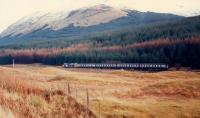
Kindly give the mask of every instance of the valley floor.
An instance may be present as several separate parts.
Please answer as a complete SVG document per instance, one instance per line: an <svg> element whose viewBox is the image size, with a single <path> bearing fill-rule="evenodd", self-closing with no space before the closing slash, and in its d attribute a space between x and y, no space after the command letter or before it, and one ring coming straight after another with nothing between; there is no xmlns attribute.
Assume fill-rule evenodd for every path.
<svg viewBox="0 0 200 118"><path fill-rule="evenodd" d="M11 115L15 114L16 117L26 116L33 117L69 117L74 116L81 117L109 117L146 118L192 118L200 118L200 72L186 71L174 71L152 72L154 73L136 71L114 70L81 69L65 69L61 67L46 66L37 64L33 64L31 65L16 65L13 70L12 65L0 66L0 102L1 108L0 111L8 111ZM20 112L21 106L24 106L24 112ZM3 108L7 110L1 110Z"/></svg>

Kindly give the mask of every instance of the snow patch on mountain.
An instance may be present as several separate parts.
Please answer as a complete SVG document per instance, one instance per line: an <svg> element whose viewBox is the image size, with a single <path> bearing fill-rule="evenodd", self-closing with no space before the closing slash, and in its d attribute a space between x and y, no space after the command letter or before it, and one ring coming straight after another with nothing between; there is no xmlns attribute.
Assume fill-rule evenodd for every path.
<svg viewBox="0 0 200 118"><path fill-rule="evenodd" d="M36 13L30 16L25 17L10 26L5 30L1 33L1 37L3 37L7 36L11 37L19 35L25 35L32 32L49 28L53 30L60 30L66 27L73 25L75 27L79 27L77 26L84 27L96 25L103 23L107 23L111 21L122 17L127 16L127 12L121 9L114 8L106 5L98 5L92 7L79 9L74 11L68 12L49 13Z"/></svg>

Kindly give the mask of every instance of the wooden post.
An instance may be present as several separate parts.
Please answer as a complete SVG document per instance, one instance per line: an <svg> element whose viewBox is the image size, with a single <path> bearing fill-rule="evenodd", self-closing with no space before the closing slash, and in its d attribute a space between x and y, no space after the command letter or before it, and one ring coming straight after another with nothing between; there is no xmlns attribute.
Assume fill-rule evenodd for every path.
<svg viewBox="0 0 200 118"><path fill-rule="evenodd" d="M15 60L13 58L13 70L15 65Z"/></svg>
<svg viewBox="0 0 200 118"><path fill-rule="evenodd" d="M71 92L70 89L70 84L68 82L68 94L69 96Z"/></svg>
<svg viewBox="0 0 200 118"><path fill-rule="evenodd" d="M88 89L86 89L86 93L87 101L87 106L89 106L89 94Z"/></svg>
<svg viewBox="0 0 200 118"><path fill-rule="evenodd" d="M15 73L14 69L15 65L15 60L13 58L13 79L15 79Z"/></svg>

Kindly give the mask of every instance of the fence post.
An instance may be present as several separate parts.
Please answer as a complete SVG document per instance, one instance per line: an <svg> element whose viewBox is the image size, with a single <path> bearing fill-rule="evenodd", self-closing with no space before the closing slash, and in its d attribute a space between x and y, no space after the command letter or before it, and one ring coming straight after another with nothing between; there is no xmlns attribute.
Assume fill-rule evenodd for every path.
<svg viewBox="0 0 200 118"><path fill-rule="evenodd" d="M15 79L15 60L13 58L13 66L12 64L13 68L13 79Z"/></svg>
<svg viewBox="0 0 200 118"><path fill-rule="evenodd" d="M15 65L15 60L13 58L13 70Z"/></svg>
<svg viewBox="0 0 200 118"><path fill-rule="evenodd" d="M86 93L87 97L86 95L87 99L87 106L89 106L89 94L88 89L86 89Z"/></svg>
<svg viewBox="0 0 200 118"><path fill-rule="evenodd" d="M70 84L68 82L68 94L69 96L71 92L70 88Z"/></svg>

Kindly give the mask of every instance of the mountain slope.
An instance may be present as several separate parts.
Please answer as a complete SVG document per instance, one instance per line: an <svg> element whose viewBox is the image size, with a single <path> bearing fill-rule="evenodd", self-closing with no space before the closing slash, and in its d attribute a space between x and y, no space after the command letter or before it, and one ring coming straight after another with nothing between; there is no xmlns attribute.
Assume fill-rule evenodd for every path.
<svg viewBox="0 0 200 118"><path fill-rule="evenodd" d="M18 37L27 38L51 38L67 36L72 36L90 32L104 31L109 29L113 29L127 26L132 25L142 25L150 23L160 22L172 20L182 18L182 17L170 14L162 14L150 12L141 12L133 10L123 9L119 9L104 5L99 5L88 8L84 8L80 9L70 12L48 13L44 14L38 14L26 17L22 19L10 26L4 31L1 33L1 37L6 38L14 38Z"/></svg>
<svg viewBox="0 0 200 118"><path fill-rule="evenodd" d="M110 22L110 21L121 17L126 16L126 12L125 12L121 10L112 8L108 6L103 5L99 5L89 8L85 8L76 10L69 13L68 12L50 13L43 14L41 13L36 13L30 16L23 18L16 23L10 26L6 30L2 32L2 36L10 36L25 35L34 31L39 30L43 30L47 28L51 29L55 31L62 29L71 25L76 26L80 26L84 27L88 26L97 25L101 23L105 23Z"/></svg>
<svg viewBox="0 0 200 118"><path fill-rule="evenodd" d="M195 17L187 18L171 22L161 23L157 23L146 25L140 27L136 27L133 25L126 27L98 32L92 33L87 35L73 36L71 37L53 38L53 40L45 39L30 40L24 39L19 38L10 40L4 39L12 42L15 41L15 43L10 45L4 46L0 46L0 64L5 64L12 63L13 57L17 63L40 63L56 65L60 65L66 62L72 63L104 63L108 62L135 63L166 63L170 66L181 66L195 68L200 68L200 60L199 62L200 54L200 16ZM4 40L0 40L0 45L1 43Z"/></svg>

